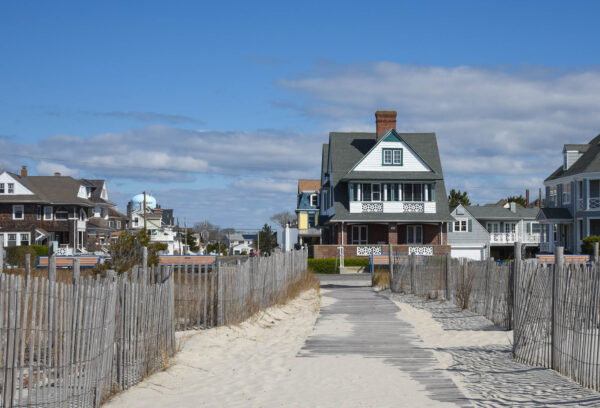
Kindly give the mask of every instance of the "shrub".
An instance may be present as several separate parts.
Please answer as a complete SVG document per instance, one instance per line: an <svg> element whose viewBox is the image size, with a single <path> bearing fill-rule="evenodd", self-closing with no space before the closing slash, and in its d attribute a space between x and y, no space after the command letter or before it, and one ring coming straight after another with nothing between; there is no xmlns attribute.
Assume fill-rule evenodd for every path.
<svg viewBox="0 0 600 408"><path fill-rule="evenodd" d="M337 273L336 266L335 258L325 258L323 259L308 259L308 266L314 273L323 274L330 274ZM348 258L344 260L344 266L361 266L368 267L369 263L369 258Z"/></svg>
<svg viewBox="0 0 600 408"><path fill-rule="evenodd" d="M14 246L10 247L6 247L6 258L5 262L10 265L25 268L25 255L30 253L31 266L35 265L35 260L37 256L36 250L29 246Z"/></svg>
<svg viewBox="0 0 600 408"><path fill-rule="evenodd" d="M48 254L48 247L43 245L30 245L30 247L34 249L37 255L36 254L37 257L42 256L47 256Z"/></svg>
<svg viewBox="0 0 600 408"><path fill-rule="evenodd" d="M593 251L594 251L593 247L595 242L600 242L600 236L595 235L597 236L589 236L583 239L583 242L581 248L581 252L588 255L593 256Z"/></svg>

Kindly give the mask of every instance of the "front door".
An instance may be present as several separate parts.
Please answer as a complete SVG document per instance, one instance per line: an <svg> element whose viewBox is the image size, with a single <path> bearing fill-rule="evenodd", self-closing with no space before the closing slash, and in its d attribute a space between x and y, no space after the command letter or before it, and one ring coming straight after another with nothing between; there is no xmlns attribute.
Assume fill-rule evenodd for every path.
<svg viewBox="0 0 600 408"><path fill-rule="evenodd" d="M367 226L363 225L353 225L352 228L352 236L351 243L356 245L367 244L368 242L367 230Z"/></svg>

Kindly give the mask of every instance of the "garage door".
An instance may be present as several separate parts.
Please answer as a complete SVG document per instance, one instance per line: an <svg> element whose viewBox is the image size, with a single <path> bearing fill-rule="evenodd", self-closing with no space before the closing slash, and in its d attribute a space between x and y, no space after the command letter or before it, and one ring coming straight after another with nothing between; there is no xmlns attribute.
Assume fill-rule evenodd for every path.
<svg viewBox="0 0 600 408"><path fill-rule="evenodd" d="M451 256L454 258L466 258L474 260L482 260L482 248L451 248Z"/></svg>

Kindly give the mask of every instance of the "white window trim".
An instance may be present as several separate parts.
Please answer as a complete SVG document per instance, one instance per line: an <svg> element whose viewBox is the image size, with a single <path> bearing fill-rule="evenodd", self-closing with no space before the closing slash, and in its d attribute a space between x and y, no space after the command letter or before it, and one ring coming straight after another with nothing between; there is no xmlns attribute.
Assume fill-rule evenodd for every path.
<svg viewBox="0 0 600 408"><path fill-rule="evenodd" d="M24 205L15 204L17 205L13 205L12 219L15 220L24 220ZM15 215L17 211L15 210L18 208L20 208L22 216L20 217L22 218L17 218Z"/></svg>
<svg viewBox="0 0 600 408"><path fill-rule="evenodd" d="M52 206L44 206L43 209L43 220L45 221L49 221L53 220L53 210ZM50 209L50 215L48 218L47 215L46 209Z"/></svg>
<svg viewBox="0 0 600 408"><path fill-rule="evenodd" d="M453 228L453 232L457 232L461 233L468 232L468 219L464 218L457 218L454 224ZM464 225L464 231L462 228ZM457 229L457 225L459 226Z"/></svg>
<svg viewBox="0 0 600 408"><path fill-rule="evenodd" d="M7 183L7 194L14 194L14 183Z"/></svg>

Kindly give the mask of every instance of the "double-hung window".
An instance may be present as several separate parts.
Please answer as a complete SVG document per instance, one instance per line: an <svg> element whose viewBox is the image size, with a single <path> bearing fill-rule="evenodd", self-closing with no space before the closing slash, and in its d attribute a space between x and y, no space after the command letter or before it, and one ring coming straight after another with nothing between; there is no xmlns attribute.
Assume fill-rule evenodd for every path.
<svg viewBox="0 0 600 408"><path fill-rule="evenodd" d="M17 233L8 233L7 236L7 245L8 247L12 247L17 245Z"/></svg>
<svg viewBox="0 0 600 408"><path fill-rule="evenodd" d="M467 220L458 220L454 222L454 232L467 232Z"/></svg>
<svg viewBox="0 0 600 408"><path fill-rule="evenodd" d="M14 183L7 183L7 193L10 194L14 194Z"/></svg>
<svg viewBox="0 0 600 408"><path fill-rule="evenodd" d="M381 201L381 185L379 184L372 184L371 193L372 197L372 201Z"/></svg>
<svg viewBox="0 0 600 408"><path fill-rule="evenodd" d="M52 220L53 218L53 210L52 206L44 206L44 220Z"/></svg>
<svg viewBox="0 0 600 408"><path fill-rule="evenodd" d="M407 227L407 244L422 244L423 242L423 229L421 225L410 225L408 226Z"/></svg>
<svg viewBox="0 0 600 408"><path fill-rule="evenodd" d="M557 204L557 186L551 186L553 187L549 187L549 200L552 206L555 207Z"/></svg>
<svg viewBox="0 0 600 408"><path fill-rule="evenodd" d="M312 194L310 197L310 205L314 207L318 206L318 194Z"/></svg>
<svg viewBox="0 0 600 408"><path fill-rule="evenodd" d="M0 183L0 194L4 194L5 192L5 185L4 183Z"/></svg>
<svg viewBox="0 0 600 408"><path fill-rule="evenodd" d="M402 149L382 148L382 164L385 166L402 166L403 157L403 153Z"/></svg>
<svg viewBox="0 0 600 408"><path fill-rule="evenodd" d="M562 201L564 204L569 204L571 201L571 184L569 183L565 183L567 184L563 184L563 188Z"/></svg>
<svg viewBox="0 0 600 408"><path fill-rule="evenodd" d="M30 234L28 233L21 233L19 234L20 238L20 245L23 246L28 246L30 242Z"/></svg>
<svg viewBox="0 0 600 408"><path fill-rule="evenodd" d="M13 205L13 219L16 220L23 220L24 218L24 206L22 205Z"/></svg>

